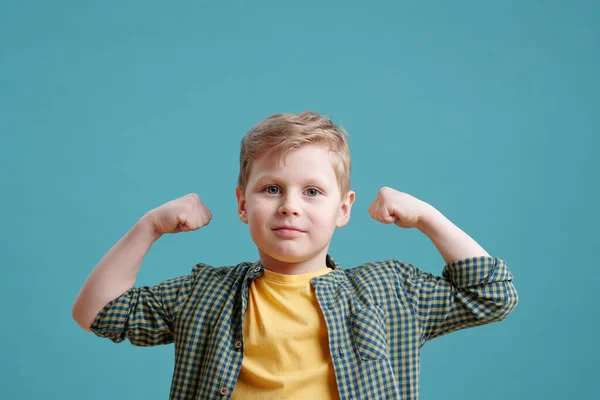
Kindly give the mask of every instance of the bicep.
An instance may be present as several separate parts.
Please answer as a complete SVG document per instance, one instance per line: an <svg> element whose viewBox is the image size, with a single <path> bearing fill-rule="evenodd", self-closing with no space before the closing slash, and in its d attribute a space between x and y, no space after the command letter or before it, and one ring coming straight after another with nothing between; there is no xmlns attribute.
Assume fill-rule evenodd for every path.
<svg viewBox="0 0 600 400"><path fill-rule="evenodd" d="M90 328L92 332L101 337L106 337L117 343L127 339L133 344L139 346L151 346L172 343L174 333L174 324L177 312L182 302L186 299L193 284L193 279L190 275L162 281L159 285L131 288L108 304L99 312Z"/></svg>
<svg viewBox="0 0 600 400"><path fill-rule="evenodd" d="M475 257L456 261L444 267L443 276L435 276L430 273L424 272L409 264L399 262L395 264L400 283L410 302L422 327L424 340L429 340L457 330L502 320L517 304L516 292L511 282L512 278L503 261L490 257Z"/></svg>

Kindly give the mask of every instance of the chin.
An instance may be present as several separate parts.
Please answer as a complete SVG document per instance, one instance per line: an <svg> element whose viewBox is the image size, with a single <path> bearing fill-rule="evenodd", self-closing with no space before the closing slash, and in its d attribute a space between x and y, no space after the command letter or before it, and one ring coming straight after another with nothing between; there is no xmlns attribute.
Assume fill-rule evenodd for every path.
<svg viewBox="0 0 600 400"><path fill-rule="evenodd" d="M280 262L291 263L296 263L304 261L314 256L313 254L308 253L296 250L284 249L271 249L268 251L263 251L266 255Z"/></svg>
<svg viewBox="0 0 600 400"><path fill-rule="evenodd" d="M278 261L288 263L298 263L303 261L310 257L307 257L309 256L294 253L282 252L274 252L270 253L267 253L270 257L277 260Z"/></svg>

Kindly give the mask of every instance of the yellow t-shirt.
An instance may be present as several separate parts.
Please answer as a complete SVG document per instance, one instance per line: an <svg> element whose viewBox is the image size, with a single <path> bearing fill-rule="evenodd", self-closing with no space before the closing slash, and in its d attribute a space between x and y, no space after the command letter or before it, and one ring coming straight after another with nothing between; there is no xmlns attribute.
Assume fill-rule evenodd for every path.
<svg viewBox="0 0 600 400"><path fill-rule="evenodd" d="M262 277L252 280L249 286L248 305L244 319L244 356L239 377L232 395L233 400L258 399L262 400L275 399L339 399L334 371L329 349L327 328L310 281L314 277L328 273L332 269L327 268L314 272L297 275L283 275L265 269Z"/></svg>

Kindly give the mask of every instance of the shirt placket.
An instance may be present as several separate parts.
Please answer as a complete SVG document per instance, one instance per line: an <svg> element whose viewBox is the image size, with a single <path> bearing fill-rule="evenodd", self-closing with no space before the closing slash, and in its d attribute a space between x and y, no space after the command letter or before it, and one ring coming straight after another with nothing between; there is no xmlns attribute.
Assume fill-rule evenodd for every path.
<svg viewBox="0 0 600 400"><path fill-rule="evenodd" d="M343 304L337 304L337 300L336 296L337 286L333 275L314 278L312 282L319 305L324 317L327 327L330 355L332 359L340 399L351 399L355 398L352 390L349 367L351 363L347 337L345 341L347 332L341 319L345 313L343 309Z"/></svg>
<svg viewBox="0 0 600 400"><path fill-rule="evenodd" d="M243 326L244 318L248 302L248 289L250 281L262 276L264 273L262 266L257 263L250 267L243 280L241 294L241 302L240 315L232 315L232 327L235 340L234 340L232 352L232 362L236 362L236 368L232 370L233 375L226 380L233 383L228 385L224 381L218 389L218 399L229 399L233 393L234 387L240 372L243 359L244 349Z"/></svg>

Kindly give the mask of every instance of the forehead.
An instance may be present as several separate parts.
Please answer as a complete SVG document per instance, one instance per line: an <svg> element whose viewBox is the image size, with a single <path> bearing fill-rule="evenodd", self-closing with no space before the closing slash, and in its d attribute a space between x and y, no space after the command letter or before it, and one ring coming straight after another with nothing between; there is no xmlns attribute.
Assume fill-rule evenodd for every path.
<svg viewBox="0 0 600 400"><path fill-rule="evenodd" d="M333 178L335 181L335 174L332 161L331 152L326 144L309 144L289 151L284 157L281 152L271 152L266 154L252 163L249 175L249 181L256 181L266 176L273 175L292 177L304 177L317 176L328 179Z"/></svg>

